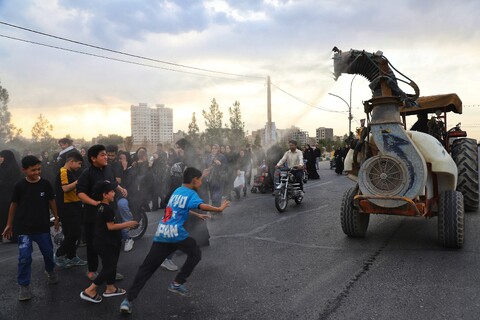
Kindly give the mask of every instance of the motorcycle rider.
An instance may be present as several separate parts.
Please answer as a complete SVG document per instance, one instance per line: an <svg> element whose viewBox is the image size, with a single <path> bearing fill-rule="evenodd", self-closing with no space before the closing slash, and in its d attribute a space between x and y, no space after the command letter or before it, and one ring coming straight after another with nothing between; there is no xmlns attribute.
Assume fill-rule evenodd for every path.
<svg viewBox="0 0 480 320"><path fill-rule="evenodd" d="M297 149L297 141L293 140L289 140L289 150L285 152L282 158L280 159L275 167L278 168L282 166L286 161L288 168L295 168L291 172L295 177L296 181L300 183L300 189L303 193L303 164L304 164L302 151Z"/></svg>

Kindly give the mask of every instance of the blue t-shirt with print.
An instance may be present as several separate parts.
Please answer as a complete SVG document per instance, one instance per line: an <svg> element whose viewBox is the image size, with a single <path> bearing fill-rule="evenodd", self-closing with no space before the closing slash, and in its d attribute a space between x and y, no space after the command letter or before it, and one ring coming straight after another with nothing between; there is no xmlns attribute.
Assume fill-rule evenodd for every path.
<svg viewBox="0 0 480 320"><path fill-rule="evenodd" d="M154 237L154 242L179 242L185 240L189 235L183 226L188 217L190 209L196 209L204 202L193 189L182 186L175 190L170 199L165 210L165 214L163 218L160 222Z"/></svg>

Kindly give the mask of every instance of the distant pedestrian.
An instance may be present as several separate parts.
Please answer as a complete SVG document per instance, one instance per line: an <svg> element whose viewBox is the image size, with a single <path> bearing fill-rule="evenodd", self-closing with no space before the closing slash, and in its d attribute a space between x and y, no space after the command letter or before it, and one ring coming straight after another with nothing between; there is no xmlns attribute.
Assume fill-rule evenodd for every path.
<svg viewBox="0 0 480 320"><path fill-rule="evenodd" d="M226 178L224 182L223 193L224 197L231 202L231 192L233 191L233 187L234 181L236 177L236 165L238 154L234 153L230 145L226 145L224 155L226 159Z"/></svg>
<svg viewBox="0 0 480 320"><path fill-rule="evenodd" d="M115 192L116 186L109 181L98 181L93 188L93 196L94 200L101 201L97 208L96 222L94 240L94 245L96 250L100 256L102 261L102 269L90 286L80 293L80 298L93 303L98 303L102 301L102 297L97 292L98 287L106 282L106 289L102 295L106 298L122 295L127 292L123 289L115 287L116 272L117 264L121 248L121 230L127 228L132 228L138 225L138 222L133 220L120 223L115 223L115 212L109 204L115 202Z"/></svg>
<svg viewBox="0 0 480 320"><path fill-rule="evenodd" d="M61 149L57 157L57 167L54 172L55 177L58 172L59 168L63 167L66 161L66 157L68 153L73 151L77 151L73 145L73 140L67 137L63 138L58 141L58 144Z"/></svg>
<svg viewBox="0 0 480 320"><path fill-rule="evenodd" d="M56 163L52 161L50 161L48 151L44 151L40 153L39 159L42 163L41 164L42 171L41 172L41 177L47 180L53 185L55 184L55 179L58 172L56 172L57 166L56 168Z"/></svg>
<svg viewBox="0 0 480 320"><path fill-rule="evenodd" d="M306 144L304 150L303 156L306 161L307 159L306 168L306 169L308 173L308 179L311 180L319 179L320 178L317 171L316 164L316 158L315 153L313 149L309 144Z"/></svg>
<svg viewBox="0 0 480 320"><path fill-rule="evenodd" d="M224 155L219 152L219 144L215 144L211 146L211 154L207 157L206 161L206 165L211 168L208 178L208 184L210 195L211 202L213 206L220 206L222 198L224 185L227 175L227 160Z"/></svg>
<svg viewBox="0 0 480 320"><path fill-rule="evenodd" d="M59 230L59 221L53 188L48 181L40 177L41 171L41 162L37 157L29 155L23 158L21 163L26 178L20 180L15 184L9 211L8 221L2 235L9 239L12 235L12 230L15 229L18 234L18 246L19 252L17 281L20 286L18 300L23 301L31 299L32 295L30 288L33 245L33 240L37 243L43 256L46 277L49 284L54 284L58 282L57 275L54 270L55 265L53 253L53 245L50 233L50 209L53 214L55 230Z"/></svg>
<svg viewBox="0 0 480 320"><path fill-rule="evenodd" d="M197 191L201 187L203 176L201 171L192 167L187 167L184 172L183 177L183 185L174 192L168 203L164 217L159 224L150 251L139 268L135 277L134 281L120 307L122 313L132 313L132 301L136 299L141 290L153 274L160 266L168 255L179 249L188 255L184 264L172 283L169 285L168 290L174 293L184 296L188 295L188 291L184 285L193 270L201 259L201 252L195 240L189 236L188 232L184 229L184 223L188 218L190 213L203 220L209 218L209 215L197 213L191 210L199 209L207 211L212 211L221 212L230 205L228 201L224 201L220 207L215 207L205 204L202 199L198 196Z"/></svg>
<svg viewBox="0 0 480 320"><path fill-rule="evenodd" d="M251 169L251 162L247 156L245 150L240 150L239 155L237 159L236 168L237 175L241 174L239 173L240 171L244 172L245 183L243 186L242 190L238 190L238 187L235 191L238 199L239 192L243 192L243 196L246 197L247 195L247 182L248 178L247 174Z"/></svg>

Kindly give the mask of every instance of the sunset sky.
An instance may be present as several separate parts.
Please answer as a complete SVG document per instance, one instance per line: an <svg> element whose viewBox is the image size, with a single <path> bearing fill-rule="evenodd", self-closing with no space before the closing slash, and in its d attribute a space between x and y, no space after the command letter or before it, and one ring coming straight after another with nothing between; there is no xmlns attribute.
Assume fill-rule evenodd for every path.
<svg viewBox="0 0 480 320"><path fill-rule="evenodd" d="M0 83L10 94L9 108L16 126L22 128L27 138L39 114L43 114L54 127L53 136L60 137L70 133L73 137L89 139L100 134L130 135L130 105L139 103L162 104L174 110L174 131L186 130L194 111L201 129L205 129L201 110L207 110L214 97L224 113L224 123L228 123L228 108L238 99L247 131L257 130L265 125L267 96L266 77L270 75L272 83L272 113L278 129L296 125L314 136L316 127L332 127L337 136L348 132L347 104L329 93L333 93L349 101L352 83L353 129L364 116L362 101L372 98L365 78L342 75L336 83L333 78L332 48L336 46L344 51L354 48L372 52L380 50L397 69L417 83L422 96L456 92L464 103L464 115L451 116L449 124L460 122L471 137L480 140L480 100L477 81L480 77L480 1L408 0L391 1L277 0L215 0L209 1L95 0L0 0ZM124 55L81 45L6 25L12 25L128 54Z"/></svg>

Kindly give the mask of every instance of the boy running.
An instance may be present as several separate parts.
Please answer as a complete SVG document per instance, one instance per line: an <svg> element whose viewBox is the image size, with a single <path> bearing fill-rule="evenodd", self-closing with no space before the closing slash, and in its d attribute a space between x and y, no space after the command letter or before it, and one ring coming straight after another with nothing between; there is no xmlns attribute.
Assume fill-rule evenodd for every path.
<svg viewBox="0 0 480 320"><path fill-rule="evenodd" d="M114 202L116 188L110 181L101 181L96 183L93 189L93 196L95 200L101 200L101 202L97 207L97 212L94 238L93 243L95 248L102 260L102 270L94 280L90 286L80 293L80 298L93 303L98 303L102 301L102 297L97 292L97 288L105 282L107 284L103 297L112 297L125 294L125 290L114 286L116 275L116 269L121 247L121 229L130 228L137 226L138 222L134 220L121 223L115 223L115 213L110 203Z"/></svg>
<svg viewBox="0 0 480 320"><path fill-rule="evenodd" d="M48 284L54 284L58 282L57 276L54 270L55 264L53 256L53 246L50 233L50 209L55 217L54 223L55 229L59 230L59 222L53 189L50 183L46 180L40 177L41 171L41 161L35 156L30 155L22 159L22 170L25 175L25 179L20 180L15 184L9 211L7 224L2 235L8 239L12 236L13 223L15 219L15 229L18 236L18 246L19 252L17 281L20 286L18 300L23 301L30 300L32 296L30 289L32 254L33 248L32 241L36 242L43 256Z"/></svg>
<svg viewBox="0 0 480 320"><path fill-rule="evenodd" d="M138 270L133 283L128 292L127 297L120 305L120 311L123 313L132 313L132 301L136 299L141 290L149 279L167 257L176 250L180 250L187 254L187 259L174 280L169 286L167 290L181 295L186 296L188 292L184 285L185 282L201 259L201 251L195 240L189 236L188 232L184 229L184 224L190 213L203 220L211 216L204 214L200 214L189 210L198 209L206 211L222 212L231 203L225 200L220 207L215 207L205 204L197 193L202 184L203 173L194 167L187 167L183 174L183 185L175 190L169 201L163 218L160 222L154 237L153 243L149 252Z"/></svg>

